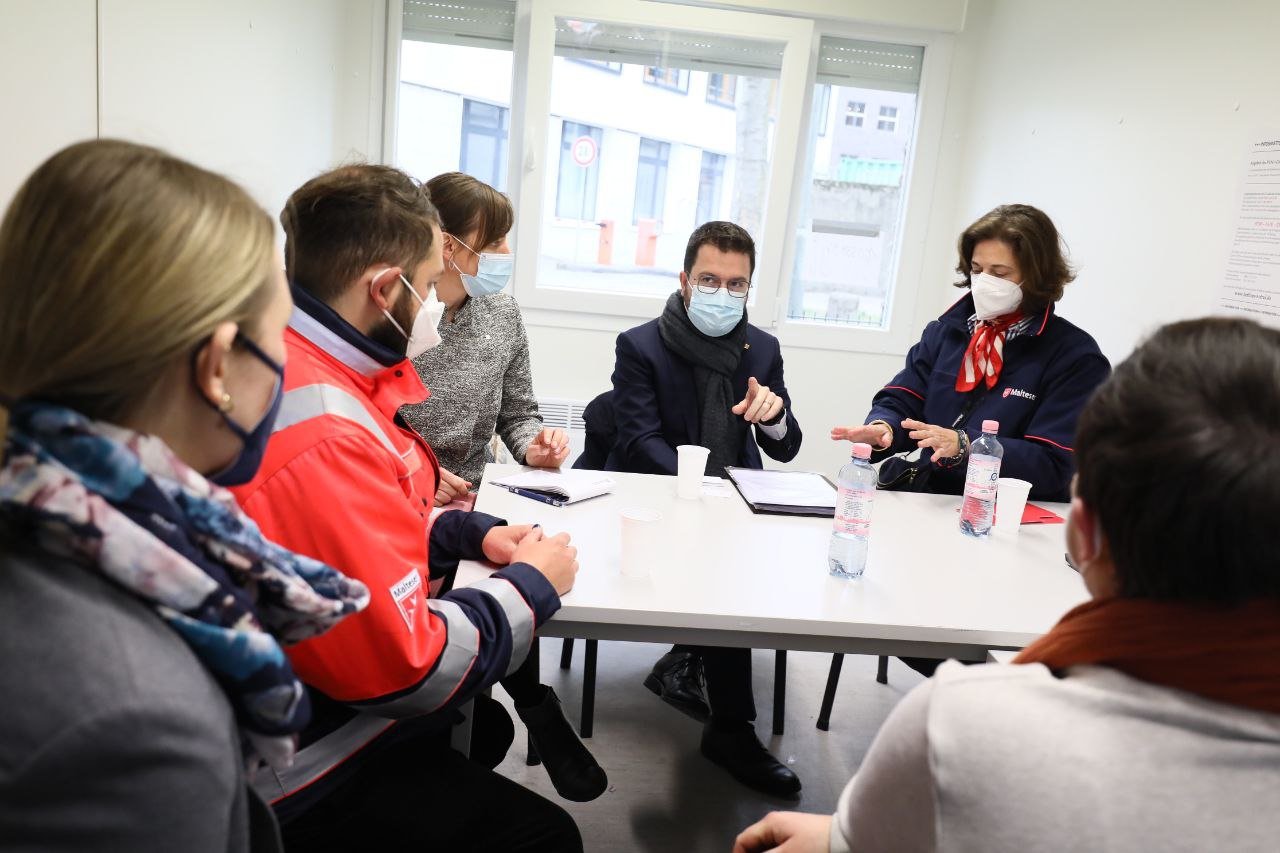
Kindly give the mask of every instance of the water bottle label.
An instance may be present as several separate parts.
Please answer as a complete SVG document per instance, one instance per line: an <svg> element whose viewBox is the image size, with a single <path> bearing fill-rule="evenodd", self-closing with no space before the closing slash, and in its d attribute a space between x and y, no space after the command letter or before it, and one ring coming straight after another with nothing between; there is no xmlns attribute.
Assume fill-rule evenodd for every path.
<svg viewBox="0 0 1280 853"><path fill-rule="evenodd" d="M994 501L996 497L1001 459L991 456L980 455L971 457L968 464L964 494L966 498L972 498L984 501Z"/></svg>
<svg viewBox="0 0 1280 853"><path fill-rule="evenodd" d="M855 489L840 487L838 494L834 523L835 532L862 537L869 536L869 527L875 491L871 489Z"/></svg>

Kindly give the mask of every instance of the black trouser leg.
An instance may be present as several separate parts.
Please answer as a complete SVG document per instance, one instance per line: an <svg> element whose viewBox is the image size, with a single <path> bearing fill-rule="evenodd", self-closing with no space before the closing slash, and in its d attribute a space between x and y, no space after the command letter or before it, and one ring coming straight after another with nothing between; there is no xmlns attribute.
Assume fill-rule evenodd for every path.
<svg viewBox="0 0 1280 853"><path fill-rule="evenodd" d="M757 718L752 688L751 650L740 648L708 647L696 647L692 649L702 655L707 696L714 724L734 726L752 722Z"/></svg>
<svg viewBox="0 0 1280 853"><path fill-rule="evenodd" d="M353 851L503 850L541 853L582 851L582 839L572 818L564 809L449 748L446 733L398 744L365 760L359 772L310 810L282 828L286 851ZM500 751L488 742L494 736L486 724L487 714L477 713L473 735L473 751L487 755Z"/></svg>
<svg viewBox="0 0 1280 853"><path fill-rule="evenodd" d="M499 682L511 697L517 706L523 708L536 706L545 698L546 688L540 681L539 650L538 642L535 640L526 659L517 670L506 676Z"/></svg>

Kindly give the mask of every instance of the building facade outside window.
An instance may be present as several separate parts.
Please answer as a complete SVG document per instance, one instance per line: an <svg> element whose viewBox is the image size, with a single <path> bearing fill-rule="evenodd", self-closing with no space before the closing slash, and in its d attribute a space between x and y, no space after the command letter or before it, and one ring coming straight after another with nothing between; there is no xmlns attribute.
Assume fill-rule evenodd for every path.
<svg viewBox="0 0 1280 853"><path fill-rule="evenodd" d="M601 128L566 120L562 123L560 154L560 165L556 190L555 214L559 218L587 221L595 218L600 168L600 158L603 135ZM590 145L579 140L589 139L594 145L594 156L588 165L582 165L583 152L590 150Z"/></svg>
<svg viewBox="0 0 1280 853"><path fill-rule="evenodd" d="M646 219L659 221L663 218L669 157L671 145L668 143L641 137L636 177L636 188L633 217L633 222L637 224Z"/></svg>
<svg viewBox="0 0 1280 853"><path fill-rule="evenodd" d="M465 98L463 108L459 170L495 187L505 187L508 155L509 112L507 108Z"/></svg>
<svg viewBox="0 0 1280 853"><path fill-rule="evenodd" d="M687 93L689 84L689 71L681 69L646 66L644 72L644 81L648 84L683 93Z"/></svg>
<svg viewBox="0 0 1280 853"><path fill-rule="evenodd" d="M700 224L720 218L721 200L727 156L707 151L702 151L696 221Z"/></svg>

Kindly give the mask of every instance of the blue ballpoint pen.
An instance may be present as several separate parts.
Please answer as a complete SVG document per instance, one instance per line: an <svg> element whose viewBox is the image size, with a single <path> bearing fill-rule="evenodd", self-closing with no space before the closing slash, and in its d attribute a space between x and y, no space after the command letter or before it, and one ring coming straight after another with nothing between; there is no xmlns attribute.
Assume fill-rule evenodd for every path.
<svg viewBox="0 0 1280 853"><path fill-rule="evenodd" d="M515 494L529 498L550 505L560 507L566 505L566 501L562 499L556 498L542 493L516 487L512 486L504 486L502 487Z"/></svg>

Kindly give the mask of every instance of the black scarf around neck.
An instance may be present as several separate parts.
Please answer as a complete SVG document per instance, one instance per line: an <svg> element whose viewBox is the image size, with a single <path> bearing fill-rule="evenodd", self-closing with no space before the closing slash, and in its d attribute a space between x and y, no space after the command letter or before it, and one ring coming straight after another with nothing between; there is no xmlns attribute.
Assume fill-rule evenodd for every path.
<svg viewBox="0 0 1280 853"><path fill-rule="evenodd" d="M741 360L747 327L745 306L742 320L728 333L720 337L710 337L699 331L688 317L681 292L676 290L668 299L659 321L659 332L665 346L692 365L700 415L701 434L698 441L710 451L705 473L722 476L726 465L739 465L742 437L731 409L738 401L734 399L732 380Z"/></svg>

